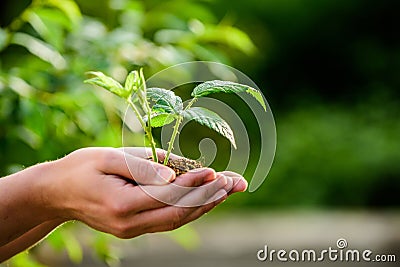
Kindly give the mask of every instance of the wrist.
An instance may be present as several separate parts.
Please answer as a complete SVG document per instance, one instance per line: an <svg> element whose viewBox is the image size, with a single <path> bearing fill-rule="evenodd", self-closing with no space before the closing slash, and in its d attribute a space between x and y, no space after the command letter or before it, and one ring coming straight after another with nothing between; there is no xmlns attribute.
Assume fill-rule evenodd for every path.
<svg viewBox="0 0 400 267"><path fill-rule="evenodd" d="M58 161L51 162L47 162L36 165L27 170L31 169L31 173L28 178L32 189L29 200L35 207L44 220L49 221L56 221L60 223L60 224L68 220L63 214L63 210L59 188Z"/></svg>

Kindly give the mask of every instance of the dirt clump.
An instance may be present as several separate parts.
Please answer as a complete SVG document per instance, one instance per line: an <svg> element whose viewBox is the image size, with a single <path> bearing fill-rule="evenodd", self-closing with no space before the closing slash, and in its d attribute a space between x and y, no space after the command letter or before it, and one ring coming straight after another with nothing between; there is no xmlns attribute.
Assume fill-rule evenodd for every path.
<svg viewBox="0 0 400 267"><path fill-rule="evenodd" d="M166 166L167 166L174 170L177 176L181 175L191 170L198 168L202 168L203 166L201 162L194 160L181 157L183 158L173 159L169 159ZM163 160L160 159L158 160L160 164L163 164ZM152 160L151 156L150 158L149 156L149 160Z"/></svg>

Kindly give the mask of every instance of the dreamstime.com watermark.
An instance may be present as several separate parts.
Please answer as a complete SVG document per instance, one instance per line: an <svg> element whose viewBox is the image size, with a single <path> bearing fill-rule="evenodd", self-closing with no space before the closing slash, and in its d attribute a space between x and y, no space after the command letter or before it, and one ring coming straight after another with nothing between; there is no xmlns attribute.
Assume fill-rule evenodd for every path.
<svg viewBox="0 0 400 267"><path fill-rule="evenodd" d="M267 261L271 262L275 261L282 262L321 262L325 261L336 262L396 262L396 255L392 254L375 254L369 249L364 250L352 249L348 249L348 244L346 239L341 238L338 239L334 248L330 247L326 249L319 250L309 249L298 250L294 249L290 250L280 249L281 250L269 249L266 244L263 249L258 250L257 255L257 259L264 262Z"/></svg>

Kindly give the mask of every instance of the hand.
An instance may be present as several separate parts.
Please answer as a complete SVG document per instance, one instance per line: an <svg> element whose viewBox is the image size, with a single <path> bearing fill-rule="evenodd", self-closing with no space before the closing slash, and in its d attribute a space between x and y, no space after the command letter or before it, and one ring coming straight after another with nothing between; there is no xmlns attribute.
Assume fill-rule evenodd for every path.
<svg viewBox="0 0 400 267"><path fill-rule="evenodd" d="M215 173L212 169L207 168L194 170L175 179L174 173L169 167L144 159L148 154L147 150L143 148L114 149L110 148L87 148L78 150L52 164L53 174L57 172L57 177L51 177L52 182L51 191L46 195L52 198L43 196L46 205L51 206L55 214L68 220L74 219L79 220L96 229L123 238L131 238L145 233L171 230L196 219L223 201L231 193L245 190L247 186L245 180L237 174L230 172ZM163 157L163 151L158 151L159 157ZM131 182L136 182L140 187Z"/></svg>
<svg viewBox="0 0 400 267"><path fill-rule="evenodd" d="M11 257L36 243L57 226L68 220L79 220L98 230L110 233L122 238L131 238L144 233L162 231L174 229L199 217L224 200L229 194L245 190L248 184L240 175L230 172L215 173L211 168L197 169L176 178L172 170L165 166L145 159L150 154L147 148L125 148L121 149L105 148L87 148L78 150L59 160L36 165L0 179L0 230L0 262ZM160 149L158 157L163 158L165 152Z"/></svg>

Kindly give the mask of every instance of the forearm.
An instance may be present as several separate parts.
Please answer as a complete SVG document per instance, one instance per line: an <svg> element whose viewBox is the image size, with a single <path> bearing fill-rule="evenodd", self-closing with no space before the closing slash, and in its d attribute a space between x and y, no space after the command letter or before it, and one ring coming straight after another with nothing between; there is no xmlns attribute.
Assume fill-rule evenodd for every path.
<svg viewBox="0 0 400 267"><path fill-rule="evenodd" d="M51 220L53 221L48 221L41 224L35 227L19 237L5 245L0 247L0 263L27 249L31 247L36 244L45 237L57 227L63 223L63 220Z"/></svg>
<svg viewBox="0 0 400 267"><path fill-rule="evenodd" d="M0 247L4 246L15 240L24 234L45 222L57 219L56 214L49 205L49 200L48 190L52 167L52 163L45 163L34 166L12 175L0 179Z"/></svg>

